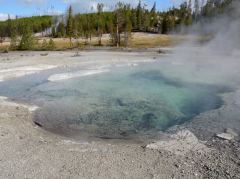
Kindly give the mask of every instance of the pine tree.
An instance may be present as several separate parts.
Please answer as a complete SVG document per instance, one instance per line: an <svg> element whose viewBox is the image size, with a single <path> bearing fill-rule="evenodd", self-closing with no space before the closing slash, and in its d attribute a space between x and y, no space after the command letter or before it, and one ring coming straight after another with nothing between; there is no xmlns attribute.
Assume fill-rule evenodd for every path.
<svg viewBox="0 0 240 179"><path fill-rule="evenodd" d="M89 14L88 19L89 19L88 22L88 27L89 33L88 31L90 42L91 44L92 38L93 35L98 35L97 32L96 26L95 26L97 23L97 19L96 15L92 14Z"/></svg>
<svg viewBox="0 0 240 179"><path fill-rule="evenodd" d="M11 20L10 29L10 35L11 33L10 39L11 37L10 46L11 51L12 50L16 50L17 48L17 39L18 41L17 32L17 26L16 22L12 21Z"/></svg>
<svg viewBox="0 0 240 179"><path fill-rule="evenodd" d="M63 21L59 23L57 29L57 36L60 37L65 37L66 34L64 22Z"/></svg>
<svg viewBox="0 0 240 179"><path fill-rule="evenodd" d="M166 14L163 18L162 22L161 26L162 24L161 30L162 28L162 32L160 33L165 34L168 32L168 24Z"/></svg>
<svg viewBox="0 0 240 179"><path fill-rule="evenodd" d="M98 41L98 45L101 46L102 44L102 40L101 42L103 31L103 25L104 27L103 22L102 15L104 4L100 3L97 5L97 17L98 15L97 22L97 27Z"/></svg>
<svg viewBox="0 0 240 179"><path fill-rule="evenodd" d="M141 3L141 0L139 0L139 3L137 7L137 22L138 30L142 30L142 24L143 10Z"/></svg>
<svg viewBox="0 0 240 179"><path fill-rule="evenodd" d="M52 37L56 37L56 29L54 25L51 30L52 36Z"/></svg>
<svg viewBox="0 0 240 179"><path fill-rule="evenodd" d="M131 12L130 5L125 5L124 8L124 36L125 46L126 48L129 44L129 43L131 36L132 27L131 16Z"/></svg>
<svg viewBox="0 0 240 179"><path fill-rule="evenodd" d="M150 20L151 15L150 14L147 9L146 11L145 9L145 12L143 18L143 27L145 32L147 32L149 30L150 24L151 23Z"/></svg>
<svg viewBox="0 0 240 179"><path fill-rule="evenodd" d="M4 30L5 30L4 26L0 26L0 40L1 46L4 40L4 34L5 34Z"/></svg>
<svg viewBox="0 0 240 179"><path fill-rule="evenodd" d="M156 12L156 2L154 2L154 4L150 12L155 14Z"/></svg>
<svg viewBox="0 0 240 179"><path fill-rule="evenodd" d="M138 25L137 27L137 16L136 11L137 10L133 9L131 11L131 20L133 29L137 29Z"/></svg>
<svg viewBox="0 0 240 179"><path fill-rule="evenodd" d="M10 37L11 37L11 31L12 21L9 14L8 13L7 27L6 32L7 30L7 36Z"/></svg>
<svg viewBox="0 0 240 179"><path fill-rule="evenodd" d="M149 20L150 22L149 23L150 27L154 27L157 23L157 19L156 6L156 2L154 2L154 4L150 12L150 17L147 18L151 18Z"/></svg>
<svg viewBox="0 0 240 179"><path fill-rule="evenodd" d="M67 23L66 30L66 34L69 38L70 42L70 46L72 46L72 39L74 35L73 28L73 17L72 12L73 14L72 10L72 6L70 6L68 10Z"/></svg>
<svg viewBox="0 0 240 179"><path fill-rule="evenodd" d="M119 2L116 7L115 11L114 12L114 30L112 34L111 35L112 40L114 45L116 45L118 48L121 44L121 33L123 30L124 22L123 9L123 5L124 7L123 3L121 3Z"/></svg>
<svg viewBox="0 0 240 179"><path fill-rule="evenodd" d="M24 30L23 28L23 32L19 47L20 50L29 50L34 48L34 40L32 32L32 28L27 24L26 23Z"/></svg>
<svg viewBox="0 0 240 179"><path fill-rule="evenodd" d="M17 48L17 39L18 41L17 34L17 30L15 25L13 25L11 30L11 34L10 49L12 50L16 50Z"/></svg>

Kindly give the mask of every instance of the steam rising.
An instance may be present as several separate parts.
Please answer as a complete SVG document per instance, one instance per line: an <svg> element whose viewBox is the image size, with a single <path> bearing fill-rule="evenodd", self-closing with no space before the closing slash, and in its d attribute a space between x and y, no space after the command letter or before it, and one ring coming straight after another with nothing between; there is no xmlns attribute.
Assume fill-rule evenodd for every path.
<svg viewBox="0 0 240 179"><path fill-rule="evenodd" d="M226 9L225 13L219 15L210 20L203 19L201 22L188 29L188 32L191 34L208 35L212 37L210 42L206 44L204 44L204 48L213 50L217 51L228 52L232 52L236 50L239 50L240 46L240 3L239 1L235 1Z"/></svg>
<svg viewBox="0 0 240 179"><path fill-rule="evenodd" d="M225 13L219 15L211 19L203 19L198 23L187 29L187 33L188 33L190 37L188 41L181 45L175 48L174 53L169 59L174 63L176 62L180 64L185 65L186 69L191 65L191 72L187 72L190 77L186 77L190 80L205 82L226 84L231 85L235 85L239 83L238 77L239 75L240 62L239 64L240 56L240 1L235 1L226 9ZM197 35L199 38L195 39ZM194 79L191 78L195 75ZM199 41L200 38L201 44Z"/></svg>

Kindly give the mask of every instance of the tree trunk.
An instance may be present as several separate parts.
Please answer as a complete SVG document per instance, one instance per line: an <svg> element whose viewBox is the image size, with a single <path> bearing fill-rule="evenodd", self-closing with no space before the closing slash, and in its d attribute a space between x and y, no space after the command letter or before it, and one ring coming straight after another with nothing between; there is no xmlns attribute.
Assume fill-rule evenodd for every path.
<svg viewBox="0 0 240 179"><path fill-rule="evenodd" d="M90 46L92 42L92 35L91 32L89 38L90 36Z"/></svg>
<svg viewBox="0 0 240 179"><path fill-rule="evenodd" d="M102 39L102 33L100 32L100 28L98 24L98 45L101 46L102 44L101 37Z"/></svg>
<svg viewBox="0 0 240 179"><path fill-rule="evenodd" d="M72 37L69 38L70 42L70 47L72 47Z"/></svg>
<svg viewBox="0 0 240 179"><path fill-rule="evenodd" d="M1 46L2 46L3 40L3 36L2 38L1 36L0 41Z"/></svg>
<svg viewBox="0 0 240 179"><path fill-rule="evenodd" d="M118 24L119 26L118 22L119 24L118 19L117 17L117 22L116 33L117 47L119 47L119 38L120 40L119 35L119 28Z"/></svg>
<svg viewBox="0 0 240 179"><path fill-rule="evenodd" d="M125 47L129 47L128 46L129 37L128 32L125 32Z"/></svg>
<svg viewBox="0 0 240 179"><path fill-rule="evenodd" d="M118 48L121 44L121 35L122 34L118 33Z"/></svg>
<svg viewBox="0 0 240 179"><path fill-rule="evenodd" d="M99 37L99 43L98 41L100 47L102 44L102 34L100 34Z"/></svg>

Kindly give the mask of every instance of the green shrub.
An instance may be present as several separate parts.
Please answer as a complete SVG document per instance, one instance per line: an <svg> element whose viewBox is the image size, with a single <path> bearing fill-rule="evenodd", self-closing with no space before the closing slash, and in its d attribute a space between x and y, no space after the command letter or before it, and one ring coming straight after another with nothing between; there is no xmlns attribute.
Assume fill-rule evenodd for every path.
<svg viewBox="0 0 240 179"><path fill-rule="evenodd" d="M34 38L32 34L31 28L28 26L27 26L24 31L19 45L19 50L29 50L34 49Z"/></svg>

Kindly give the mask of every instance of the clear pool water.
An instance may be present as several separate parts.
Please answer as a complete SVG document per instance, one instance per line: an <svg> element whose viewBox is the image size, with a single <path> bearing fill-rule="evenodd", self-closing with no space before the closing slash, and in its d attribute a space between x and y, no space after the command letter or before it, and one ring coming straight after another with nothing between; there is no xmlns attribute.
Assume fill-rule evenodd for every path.
<svg viewBox="0 0 240 179"><path fill-rule="evenodd" d="M199 83L195 83L185 82L173 77L169 77L163 74L157 64L147 64L134 67L111 68L110 72L89 76L81 77L53 82L47 80L49 76L64 71L60 69L42 72L42 73L31 75L21 78L0 83L0 95L10 97L15 100L22 101L40 106L41 108L34 113L34 121L39 125L48 130L63 134L68 131L72 131L72 134L79 135L83 133L90 136L106 138L124 138L136 135L143 135L152 134L166 130L170 127L190 120L199 113L218 108L222 105L222 101L218 94L228 91L226 87Z"/></svg>

